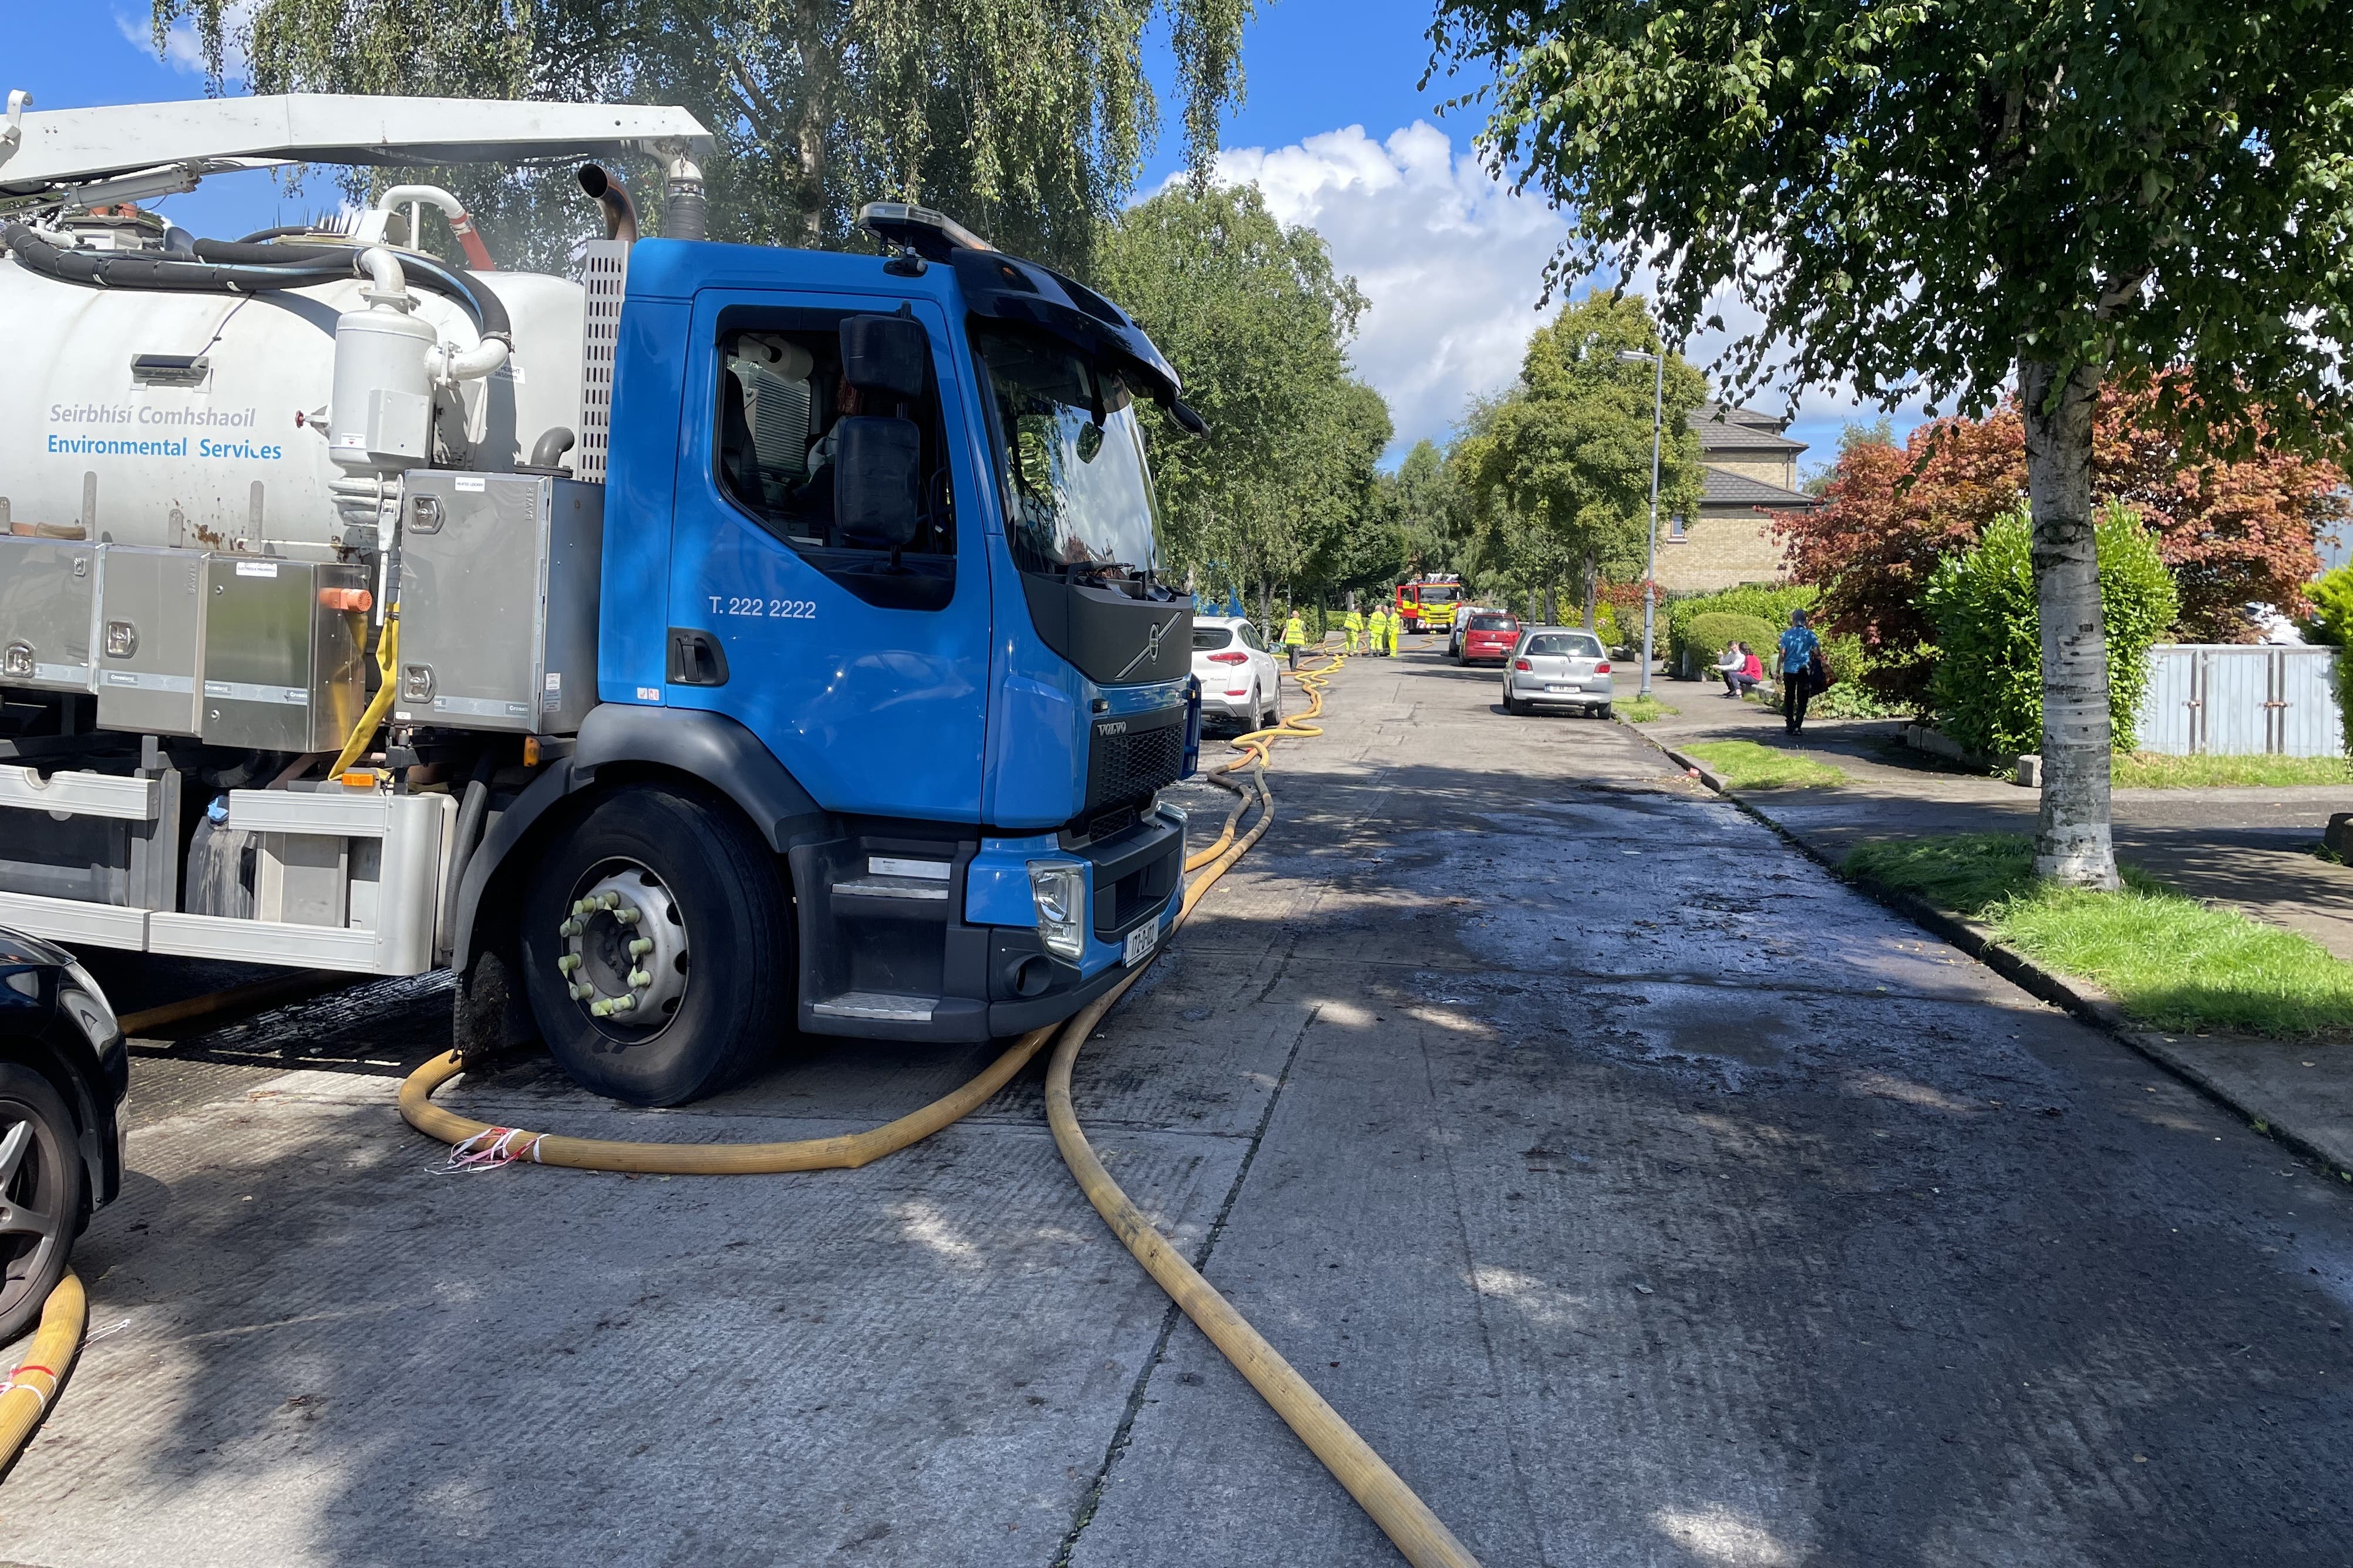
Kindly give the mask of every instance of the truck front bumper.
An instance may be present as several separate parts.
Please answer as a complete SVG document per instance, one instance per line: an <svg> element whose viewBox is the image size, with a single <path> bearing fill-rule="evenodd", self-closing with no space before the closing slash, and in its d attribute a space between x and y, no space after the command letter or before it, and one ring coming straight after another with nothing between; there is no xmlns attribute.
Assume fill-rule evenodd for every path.
<svg viewBox="0 0 2353 1568"><path fill-rule="evenodd" d="M965 840L952 852L944 842L928 855L951 900L873 898L877 868L906 865L913 842L878 833L849 841L799 847L791 853L802 918L801 1028L813 1034L964 1044L1018 1035L1076 1014L1156 951L1170 926L1182 884L1185 828L1181 814L1161 807L1102 840L1071 845L1059 835ZM1054 947L1042 931L1030 871L1041 864L1076 872L1081 892Z"/></svg>

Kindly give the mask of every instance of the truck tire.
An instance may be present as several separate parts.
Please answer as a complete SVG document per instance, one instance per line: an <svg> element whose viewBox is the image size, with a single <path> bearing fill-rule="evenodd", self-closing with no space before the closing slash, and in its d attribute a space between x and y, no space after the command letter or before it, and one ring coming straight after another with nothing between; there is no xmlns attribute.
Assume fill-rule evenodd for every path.
<svg viewBox="0 0 2353 1568"><path fill-rule="evenodd" d="M29 1330L68 1268L73 1239L82 1222L84 1167L78 1150L78 1130L65 1101L44 1076L21 1063L0 1061L0 1345Z"/></svg>
<svg viewBox="0 0 2353 1568"><path fill-rule="evenodd" d="M591 1091L641 1107L677 1105L716 1092L757 1067L786 1036L796 1015L791 916L785 878L774 852L727 802L688 786L646 784L616 789L560 834L533 866L524 898L522 939L525 989L543 1037L565 1074Z"/></svg>

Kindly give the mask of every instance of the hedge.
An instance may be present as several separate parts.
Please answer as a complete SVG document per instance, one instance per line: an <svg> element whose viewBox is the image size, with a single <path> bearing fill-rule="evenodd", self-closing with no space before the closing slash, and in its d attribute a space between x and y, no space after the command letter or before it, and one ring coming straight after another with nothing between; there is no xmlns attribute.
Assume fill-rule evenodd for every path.
<svg viewBox="0 0 2353 1568"><path fill-rule="evenodd" d="M1929 689L1941 729L1980 755L2010 756L2041 750L2042 668L2031 521L2022 508L1997 517L1970 551L1939 563L1922 601L1936 628L1938 658ZM2113 747L2132 750L2147 682L2148 650L2179 614L2177 591L2154 542L2132 510L2112 502L2101 509L2095 526Z"/></svg>
<svg viewBox="0 0 2353 1568"><path fill-rule="evenodd" d="M1693 617L1684 630L1684 645L1692 653L1697 673L1703 676L1722 656L1725 647L1736 639L1744 643L1759 657L1768 677L1772 672L1778 631L1772 624L1756 616L1728 613L1710 613Z"/></svg>
<svg viewBox="0 0 2353 1568"><path fill-rule="evenodd" d="M1671 600L1662 612L1668 668L1689 679L1704 675L1704 664L1713 662L1686 656L1696 652L1689 644L1688 632L1693 621L1702 616L1719 614L1741 615L1761 619L1772 629L1768 642L1788 625L1791 611L1801 608L1811 609L1820 595L1817 587L1802 584L1747 584L1715 593L1680 597ZM1734 633L1726 638L1748 639L1741 634Z"/></svg>

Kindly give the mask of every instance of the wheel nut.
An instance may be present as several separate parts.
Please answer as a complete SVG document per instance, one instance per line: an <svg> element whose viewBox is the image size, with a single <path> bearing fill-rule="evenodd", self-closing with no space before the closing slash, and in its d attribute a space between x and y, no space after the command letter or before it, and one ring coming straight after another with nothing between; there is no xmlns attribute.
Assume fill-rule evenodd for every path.
<svg viewBox="0 0 2353 1568"><path fill-rule="evenodd" d="M635 1005L635 999L628 994L614 998L603 1005L607 1007L608 1014L618 1014L631 1011Z"/></svg>
<svg viewBox="0 0 2353 1568"><path fill-rule="evenodd" d="M569 986L570 994L576 1001L588 1001L596 994L593 984L582 983Z"/></svg>
<svg viewBox="0 0 2353 1568"><path fill-rule="evenodd" d="M560 937L568 940L578 937L583 930L578 920L565 920L558 928Z"/></svg>
<svg viewBox="0 0 2353 1568"><path fill-rule="evenodd" d="M627 950L630 957L635 958L641 957L651 951L654 945L650 939L640 938L630 941Z"/></svg>
<svg viewBox="0 0 2353 1568"><path fill-rule="evenodd" d="M594 913L598 910L599 906L595 900L585 899L575 902L570 912L576 917L586 917Z"/></svg>
<svg viewBox="0 0 2353 1568"><path fill-rule="evenodd" d="M578 955L567 953L557 958L557 966L559 973L567 975L582 966L583 960Z"/></svg>
<svg viewBox="0 0 2353 1568"><path fill-rule="evenodd" d="M640 920L640 911L633 908L622 908L612 910L614 920L625 925L634 926Z"/></svg>
<svg viewBox="0 0 2353 1568"><path fill-rule="evenodd" d="M651 976L648 972L641 970L632 970L628 976L628 984L632 990L641 989L650 985Z"/></svg>
<svg viewBox="0 0 2353 1568"><path fill-rule="evenodd" d="M608 889L599 895L599 901L602 908L607 910L617 909L621 903L620 895L616 891Z"/></svg>

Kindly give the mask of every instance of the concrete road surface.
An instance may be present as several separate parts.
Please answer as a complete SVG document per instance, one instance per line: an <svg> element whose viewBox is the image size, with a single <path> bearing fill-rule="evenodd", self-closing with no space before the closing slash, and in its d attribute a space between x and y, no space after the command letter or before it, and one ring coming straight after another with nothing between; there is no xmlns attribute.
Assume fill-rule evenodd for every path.
<svg viewBox="0 0 2353 1568"><path fill-rule="evenodd" d="M1411 652L1343 673L1324 738L1282 751L1279 823L1081 1058L1077 1103L1115 1175L1491 1566L2341 1563L2352 1560L2353 1197L2129 1055L1857 898L1612 723L1504 716L1493 677ZM0 1489L0 1558L32 1564L852 1564L1337 1568L1398 1561L1359 1511L1118 1247L1068 1179L1042 1124L1037 1073L932 1142L857 1173L671 1180L528 1169L448 1175L392 1110L397 1072L441 1043L447 993L432 979L349 991L142 1058L130 1190L86 1239L95 1335L46 1430ZM802 1046L755 1085L683 1111L624 1112L528 1066L447 1093L487 1120L604 1135L749 1140L820 1134L888 1118L958 1082L982 1054Z"/></svg>

